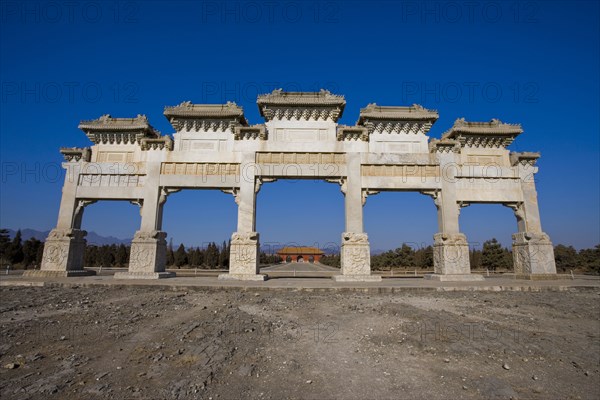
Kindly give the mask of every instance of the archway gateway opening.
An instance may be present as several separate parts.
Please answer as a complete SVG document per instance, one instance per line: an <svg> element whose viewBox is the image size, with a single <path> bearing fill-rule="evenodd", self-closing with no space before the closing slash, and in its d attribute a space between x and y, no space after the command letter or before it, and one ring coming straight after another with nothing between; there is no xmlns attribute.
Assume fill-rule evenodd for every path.
<svg viewBox="0 0 600 400"><path fill-rule="evenodd" d="M344 228L343 195L337 182L333 184L322 179L290 178L262 185L257 200L257 226L261 233L261 250L277 261L269 265L261 265L261 273L267 274L270 278L277 277L295 278L318 277L330 278L334 274L339 274L339 269L327 267L318 263L326 251L330 253L339 253L339 237Z"/></svg>
<svg viewBox="0 0 600 400"><path fill-rule="evenodd" d="M410 277L433 273L433 245L434 235L438 230L435 206L430 197L415 191L381 191L375 196L370 196L365 205L365 221L366 231L370 233L371 249L372 255L371 266L374 271L382 271L383 276L392 277L410 273ZM391 214L388 210L395 210Z"/></svg>
<svg viewBox="0 0 600 400"><path fill-rule="evenodd" d="M188 189L184 189L170 195L164 206L163 215L164 222L163 226L165 231L169 232L167 239L167 267L185 273L185 269L192 268L223 270L228 268L229 256L226 252L230 236L236 225L236 205L232 196L219 190L204 189L200 190ZM174 257L180 245L184 245L187 257Z"/></svg>
<svg viewBox="0 0 600 400"><path fill-rule="evenodd" d="M370 242L363 226L363 205L369 195L382 190L418 191L431 196L437 209L438 229L434 237L434 273L429 278L441 280L480 280L481 276L470 273L467 238L459 229L458 216L461 205L480 202L501 203L513 208L518 221L518 232L513 236L516 276L527 278L556 277L552 243L541 227L534 177L539 153L511 152L507 148L523 131L520 125L504 123L496 119L486 122L469 122L459 118L439 139L430 139L427 134L438 118L438 112L419 106L379 106L373 103L361 109L357 123L351 127L337 124L346 104L344 97L324 90L317 92L274 92L257 97L257 102L264 124L250 125L244 115L243 109L234 103L218 105L184 103L165 108L164 114L174 129L173 137L159 133L142 114L134 118L114 118L109 115L80 123L79 127L94 144L88 148L61 148L67 170L57 224L47 238L41 269L27 274L41 276L69 276L86 274L81 261L85 245L77 211L82 202L109 199L135 201L141 204L141 222L132 242L129 269L121 278L159 278L173 276L164 271L163 259L166 234L162 229L162 206L171 192L185 188L225 190L234 195L238 206L236 231L231 235L230 273L221 275L220 279L265 280L258 270L260 235L256 228L256 194L263 183L279 179L325 179L339 184L344 196L344 226L341 242L341 271L334 279L340 281L375 281L381 278L370 274Z"/></svg>
<svg viewBox="0 0 600 400"><path fill-rule="evenodd" d="M87 234L85 238L86 244L82 262L86 268L93 268L96 272L105 275L127 270L129 262L131 240L140 221L138 204L125 201L116 201L107 200L103 201L84 203L79 216L81 227Z"/></svg>
<svg viewBox="0 0 600 400"><path fill-rule="evenodd" d="M519 232L519 204L491 203L477 203L463 204L461 208L461 225L469 238L471 268L485 275L496 272L504 272L509 271L519 273L520 254L514 254L513 247L519 252L521 234ZM536 262L539 257L533 248L530 260Z"/></svg>

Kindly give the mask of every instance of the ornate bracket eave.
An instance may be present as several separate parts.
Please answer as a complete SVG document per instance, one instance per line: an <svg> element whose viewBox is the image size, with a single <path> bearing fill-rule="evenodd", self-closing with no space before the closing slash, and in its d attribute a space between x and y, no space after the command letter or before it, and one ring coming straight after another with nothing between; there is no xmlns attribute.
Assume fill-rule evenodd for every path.
<svg viewBox="0 0 600 400"><path fill-rule="evenodd" d="M432 197L435 206L439 209L440 203L441 205L441 200L440 196L441 192L440 189L435 189L431 190L421 190L420 193Z"/></svg>
<svg viewBox="0 0 600 400"><path fill-rule="evenodd" d="M181 188L172 188L162 187L160 191L159 200L159 205L163 205L166 203L168 195L181 191Z"/></svg>
<svg viewBox="0 0 600 400"><path fill-rule="evenodd" d="M277 178L271 178L257 177L255 183L255 193L257 193L259 192L262 185L262 184L266 183L273 182L277 181Z"/></svg>
<svg viewBox="0 0 600 400"><path fill-rule="evenodd" d="M366 189L362 189L362 203L363 207L366 203L368 195L369 196L371 196L376 195L380 193L380 191L368 189L369 188L364 188Z"/></svg>
<svg viewBox="0 0 600 400"><path fill-rule="evenodd" d="M139 206L140 210L139 209L140 215L142 215L143 203L143 199L133 199L135 200L130 200L130 202L132 205L136 205Z"/></svg>
<svg viewBox="0 0 600 400"><path fill-rule="evenodd" d="M347 182L346 178L342 177L340 178L335 178L325 179L326 182L332 183L336 183L340 185L340 190L345 196L347 187Z"/></svg>
<svg viewBox="0 0 600 400"><path fill-rule="evenodd" d="M512 209L517 220L518 221L522 221L526 223L524 204L523 202L510 202L508 203L502 203L503 206L507 207ZM527 231L527 227L525 227L526 232Z"/></svg>
<svg viewBox="0 0 600 400"><path fill-rule="evenodd" d="M222 192L226 194L230 194L234 196L234 199L235 203L239 205L240 199L238 195L239 193L239 189L237 188L233 188L229 189L221 189Z"/></svg>

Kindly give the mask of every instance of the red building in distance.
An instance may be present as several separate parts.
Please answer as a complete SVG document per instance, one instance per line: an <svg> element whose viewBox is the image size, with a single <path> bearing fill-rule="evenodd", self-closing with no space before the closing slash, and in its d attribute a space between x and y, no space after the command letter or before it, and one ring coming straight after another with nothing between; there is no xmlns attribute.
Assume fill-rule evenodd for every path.
<svg viewBox="0 0 600 400"><path fill-rule="evenodd" d="M324 252L317 248L313 247L284 247L276 253L281 259L281 261L286 263L293 262L311 262L309 263L319 262L320 258L324 255Z"/></svg>

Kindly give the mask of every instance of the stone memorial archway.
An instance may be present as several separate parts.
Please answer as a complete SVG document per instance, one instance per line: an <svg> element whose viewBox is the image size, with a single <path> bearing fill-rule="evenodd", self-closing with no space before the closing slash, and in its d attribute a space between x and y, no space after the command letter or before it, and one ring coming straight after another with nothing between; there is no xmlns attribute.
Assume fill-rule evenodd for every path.
<svg viewBox="0 0 600 400"><path fill-rule="evenodd" d="M459 209L471 203L499 203L513 208L519 231L512 236L515 271L522 278L543 277L556 274L552 243L541 227L534 177L538 153L512 153L506 148L522 131L520 125L508 124L494 119L488 122L470 122L460 119L438 140L426 136L438 117L437 112L415 105L405 107L369 105L361 110L357 123L351 127L337 124L346 104L343 97L324 90L317 92L274 92L259 96L257 103L265 124L249 125L241 108L234 103L210 105L185 102L165 109L164 114L174 128L173 139L156 131L142 114L132 118L116 118L106 115L91 121L82 121L79 126L94 144L88 148L62 148L66 173L57 226L47 237L41 271L26 271L31 275L73 276L89 273L82 268L85 231L81 231L81 215L87 203L103 199L128 200L140 205L142 220L131 245L131 260L128 272L117 274L115 278L160 278L173 276L165 271L166 233L162 231L162 209L170 193L187 188L219 189L234 196L238 207L237 231L232 234L229 273L221 275L220 279L263 280L258 268L259 234L256 230L256 195L263 183L286 178L305 178L322 179L338 184L345 197L345 230L341 235L341 273L333 278L338 281L377 281L382 277L371 274L368 236L363 230L363 206L369 196L384 191L416 191L431 197L437 209L438 231L434 236L434 274L428 278L443 280L479 280L484 278L470 273L467 238L459 229Z"/></svg>

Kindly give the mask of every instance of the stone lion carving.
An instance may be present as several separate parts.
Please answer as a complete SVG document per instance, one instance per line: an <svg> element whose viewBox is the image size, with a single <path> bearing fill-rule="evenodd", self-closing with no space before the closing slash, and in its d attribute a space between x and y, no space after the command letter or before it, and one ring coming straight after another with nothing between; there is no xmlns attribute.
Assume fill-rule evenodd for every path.
<svg viewBox="0 0 600 400"><path fill-rule="evenodd" d="M87 235L87 231L78 229L53 229L48 236L48 240L57 240L70 239L81 240Z"/></svg>
<svg viewBox="0 0 600 400"><path fill-rule="evenodd" d="M166 238L166 233L158 230L155 230L151 231L137 231L134 236L134 240L149 240L156 239L160 240Z"/></svg>
<svg viewBox="0 0 600 400"><path fill-rule="evenodd" d="M342 238L343 236L343 243L346 244L368 244L368 234L364 233L344 232Z"/></svg>
<svg viewBox="0 0 600 400"><path fill-rule="evenodd" d="M545 245L551 245L550 239L548 235L544 233L520 232L518 232L512 235L513 245L525 244L525 243Z"/></svg>
<svg viewBox="0 0 600 400"><path fill-rule="evenodd" d="M231 240L231 244L242 245L255 245L258 240L259 235L258 232L235 232L232 236Z"/></svg>
<svg viewBox="0 0 600 400"><path fill-rule="evenodd" d="M434 236L434 245L467 245L468 243L464 234L458 233L435 233Z"/></svg>

